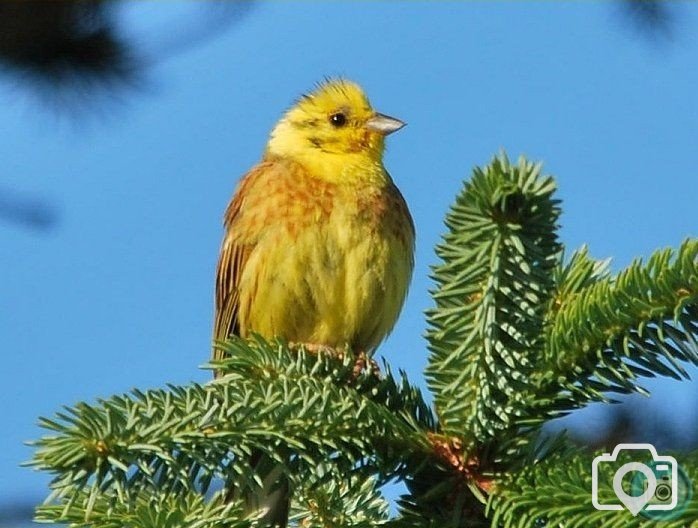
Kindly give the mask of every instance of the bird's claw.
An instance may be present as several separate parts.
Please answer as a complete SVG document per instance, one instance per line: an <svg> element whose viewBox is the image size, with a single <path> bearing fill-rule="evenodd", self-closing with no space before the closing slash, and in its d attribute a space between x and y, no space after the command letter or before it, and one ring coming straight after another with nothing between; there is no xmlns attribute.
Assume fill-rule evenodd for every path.
<svg viewBox="0 0 698 528"><path fill-rule="evenodd" d="M318 355L327 355L331 357L335 357L340 359L343 358L343 354L342 350L328 345L313 343L290 343L289 346L291 348L298 349L302 349L311 354Z"/></svg>
<svg viewBox="0 0 698 528"><path fill-rule="evenodd" d="M374 359L364 352L360 352L357 356L352 372L353 374L353 379L358 378L365 370L370 375L376 376L380 377L380 368L378 364Z"/></svg>

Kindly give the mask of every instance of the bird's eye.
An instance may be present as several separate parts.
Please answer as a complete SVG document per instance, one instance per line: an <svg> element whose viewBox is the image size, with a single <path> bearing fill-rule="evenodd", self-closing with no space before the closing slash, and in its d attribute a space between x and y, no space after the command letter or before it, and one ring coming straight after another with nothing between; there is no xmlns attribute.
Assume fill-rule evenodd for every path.
<svg viewBox="0 0 698 528"><path fill-rule="evenodd" d="M331 115L330 118L330 122L333 126L337 127L341 127L345 125L347 121L345 114L341 113L336 113Z"/></svg>

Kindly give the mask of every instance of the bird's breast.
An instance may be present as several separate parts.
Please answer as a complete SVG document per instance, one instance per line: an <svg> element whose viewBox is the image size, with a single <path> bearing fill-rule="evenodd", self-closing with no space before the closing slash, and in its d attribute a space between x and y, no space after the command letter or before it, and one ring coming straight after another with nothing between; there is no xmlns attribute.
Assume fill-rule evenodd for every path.
<svg viewBox="0 0 698 528"><path fill-rule="evenodd" d="M266 336L279 336L291 341L341 346L347 344L366 350L374 348L392 328L404 300L412 270L413 230L409 214L402 198L393 186L352 189L317 181L302 186L290 182L275 191L276 199L265 201L269 211L259 213L264 232L251 255L241 282L241 322L244 327Z"/></svg>

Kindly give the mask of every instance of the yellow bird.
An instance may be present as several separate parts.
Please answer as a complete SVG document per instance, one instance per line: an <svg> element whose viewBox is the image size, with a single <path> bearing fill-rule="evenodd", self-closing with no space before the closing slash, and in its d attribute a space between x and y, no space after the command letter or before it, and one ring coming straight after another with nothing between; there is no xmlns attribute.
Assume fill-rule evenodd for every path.
<svg viewBox="0 0 698 528"><path fill-rule="evenodd" d="M349 346L354 351L370 354L393 328L405 298L413 269L414 227L407 205L383 164L384 137L406 125L400 120L375 112L361 87L347 80L329 80L299 100L274 127L261 161L242 178L225 213L225 234L218 264L216 282L214 339L220 341L234 335L246 337L255 332L266 338L278 337L314 348ZM215 348L213 358L220 359L223 353Z"/></svg>
<svg viewBox="0 0 698 528"><path fill-rule="evenodd" d="M281 119L272 132L262 160L243 177L225 213L225 232L216 275L214 339L219 342L233 335L245 337L255 333L270 339L276 337L314 349L349 347L354 351L369 355L392 329L404 301L413 269L414 227L405 201L383 165L384 137L404 126L404 122L374 111L360 86L345 80L333 80L320 85L315 91L302 97ZM261 490L229 490L230 498L241 497L249 511L261 516L266 524L286 526L288 515L290 490L281 465L258 452L251 453L250 464L263 481ZM224 352L214 347L213 359L220 359Z"/></svg>

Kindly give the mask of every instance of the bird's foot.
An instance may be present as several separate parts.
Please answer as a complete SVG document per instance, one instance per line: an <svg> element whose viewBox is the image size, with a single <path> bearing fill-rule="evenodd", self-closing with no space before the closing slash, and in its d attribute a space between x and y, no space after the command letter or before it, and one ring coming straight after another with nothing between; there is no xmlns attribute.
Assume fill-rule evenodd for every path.
<svg viewBox="0 0 698 528"><path fill-rule="evenodd" d="M343 361L348 351L346 347L335 347L327 345L315 343L303 343L291 342L288 347L295 349L304 349L308 354L321 355L325 355ZM352 380L356 380L362 373L366 373L371 376L381 377L380 368L377 362L365 352L356 353L354 364L352 368Z"/></svg>
<svg viewBox="0 0 698 528"><path fill-rule="evenodd" d="M356 360L352 371L353 375L353 380L357 378L364 372L368 373L371 376L376 376L380 378L380 368L377 362L365 352L361 352L356 356Z"/></svg>
<svg viewBox="0 0 698 528"><path fill-rule="evenodd" d="M311 354L318 355L325 355L341 359L344 357L344 351L342 348L338 348L327 345L316 343L299 343L293 342L289 344L289 348L302 349Z"/></svg>

